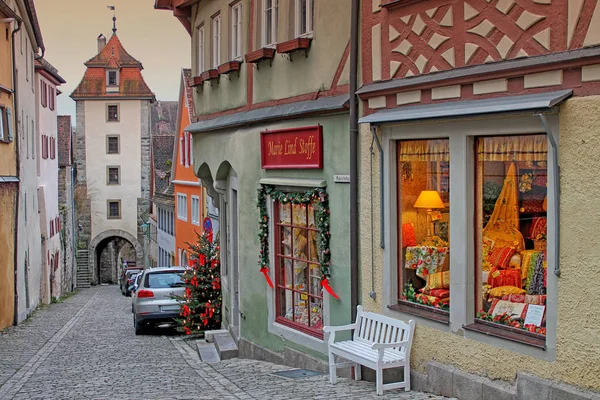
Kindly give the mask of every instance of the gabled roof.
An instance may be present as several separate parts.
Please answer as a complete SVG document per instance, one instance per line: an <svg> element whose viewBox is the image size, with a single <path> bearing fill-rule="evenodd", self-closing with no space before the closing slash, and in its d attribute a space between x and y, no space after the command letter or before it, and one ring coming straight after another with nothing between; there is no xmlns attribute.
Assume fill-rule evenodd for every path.
<svg viewBox="0 0 600 400"><path fill-rule="evenodd" d="M156 100L154 94L146 84L141 73L143 68L141 63L130 55L123 47L115 32L108 42L100 52L94 57L86 62L87 69L81 81L74 91L69 96L74 99L99 98L127 98ZM107 93L106 86L106 69L119 69L119 91Z"/></svg>
<svg viewBox="0 0 600 400"><path fill-rule="evenodd" d="M143 69L142 64L128 53L124 48L116 33L114 33L101 51L95 56L83 64L89 67L106 67L112 58L116 59L121 66L134 66Z"/></svg>
<svg viewBox="0 0 600 400"><path fill-rule="evenodd" d="M173 162L172 158L174 142L174 135L154 135L152 138L152 150L154 181L154 191L155 195L160 194L168 194L168 190L171 182L171 167Z"/></svg>
<svg viewBox="0 0 600 400"><path fill-rule="evenodd" d="M35 59L35 67L36 71L41 70L46 71L56 82L56 84L63 84L67 82L58 74L58 70L48 62L48 61L41 57Z"/></svg>

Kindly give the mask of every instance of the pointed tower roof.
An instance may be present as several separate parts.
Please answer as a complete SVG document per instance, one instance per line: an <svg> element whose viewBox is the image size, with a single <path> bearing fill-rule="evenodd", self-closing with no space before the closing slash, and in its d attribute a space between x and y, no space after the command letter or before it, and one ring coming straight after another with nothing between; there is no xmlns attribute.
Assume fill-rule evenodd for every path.
<svg viewBox="0 0 600 400"><path fill-rule="evenodd" d="M143 67L141 63L126 51L116 33L113 34L107 44L100 50L98 54L84 63L87 68L83 78L75 90L71 93L70 97L76 100L88 98L123 98L146 99L155 100L154 94L147 85L144 80L141 73ZM107 92L106 83L107 83L106 70L120 70L119 77L118 91L112 91Z"/></svg>

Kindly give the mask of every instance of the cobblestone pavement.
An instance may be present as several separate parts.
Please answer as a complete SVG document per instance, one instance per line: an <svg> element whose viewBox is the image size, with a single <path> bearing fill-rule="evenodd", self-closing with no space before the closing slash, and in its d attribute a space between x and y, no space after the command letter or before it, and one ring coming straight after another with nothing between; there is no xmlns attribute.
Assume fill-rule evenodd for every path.
<svg viewBox="0 0 600 400"><path fill-rule="evenodd" d="M62 303L54 304L41 308L29 319L19 326L9 328L0 335L0 399L271 399L363 399L367 398L424 400L444 398L417 392L388 391L385 396L376 397L374 383L364 381L358 382L340 378L337 385L330 385L325 375L293 380L277 377L271 373L291 369L284 366L252 360L232 359L214 365L201 362L190 341L175 333L158 331L151 335L135 336L133 328L130 299L121 295L117 286L101 286L83 290Z"/></svg>

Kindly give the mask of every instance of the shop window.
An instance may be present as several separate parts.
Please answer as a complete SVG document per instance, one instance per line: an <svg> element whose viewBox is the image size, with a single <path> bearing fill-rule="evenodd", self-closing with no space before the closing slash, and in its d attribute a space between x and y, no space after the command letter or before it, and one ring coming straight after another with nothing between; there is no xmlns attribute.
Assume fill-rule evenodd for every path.
<svg viewBox="0 0 600 400"><path fill-rule="evenodd" d="M262 27L263 47L272 46L277 43L277 35L279 0L263 0L263 16Z"/></svg>
<svg viewBox="0 0 600 400"><path fill-rule="evenodd" d="M321 274L319 257L317 245L318 229L315 224L315 209L314 202L307 205L275 202L275 244L276 314L275 318L276 322L289 326L316 337L322 338L322 324L323 298L321 288Z"/></svg>
<svg viewBox="0 0 600 400"><path fill-rule="evenodd" d="M398 175L397 189L399 228L398 236L399 260L399 305L415 309L413 311L432 312L436 315L423 315L447 322L450 302L449 227L449 139L435 139L433 140L415 140L399 141L397 145Z"/></svg>
<svg viewBox="0 0 600 400"><path fill-rule="evenodd" d="M476 207L477 225L476 234L477 246L475 279L476 288L477 322L504 327L512 331L518 330L540 336L546 334L546 283L547 275L546 220L547 182L547 140L545 135L524 135L520 136L482 137L476 139Z"/></svg>
<svg viewBox="0 0 600 400"><path fill-rule="evenodd" d="M107 200L107 219L121 219L121 200Z"/></svg>

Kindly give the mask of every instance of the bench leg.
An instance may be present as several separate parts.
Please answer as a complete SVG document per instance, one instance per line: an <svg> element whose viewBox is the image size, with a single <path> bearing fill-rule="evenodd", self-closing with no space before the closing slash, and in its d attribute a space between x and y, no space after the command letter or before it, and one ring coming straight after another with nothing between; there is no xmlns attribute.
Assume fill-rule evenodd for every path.
<svg viewBox="0 0 600 400"><path fill-rule="evenodd" d="M404 381L406 386L405 387L405 391L410 391L411 382L410 369L410 365L406 365L404 368Z"/></svg>
<svg viewBox="0 0 600 400"><path fill-rule="evenodd" d="M355 363L354 372L354 377L356 381L362 380L361 379L361 366L359 363Z"/></svg>
<svg viewBox="0 0 600 400"><path fill-rule="evenodd" d="M336 381L336 366L334 357L333 353L329 352L329 365L330 383L335 385Z"/></svg>
<svg viewBox="0 0 600 400"><path fill-rule="evenodd" d="M383 395L383 369L379 368L377 369L376 370L376 387L377 395Z"/></svg>

